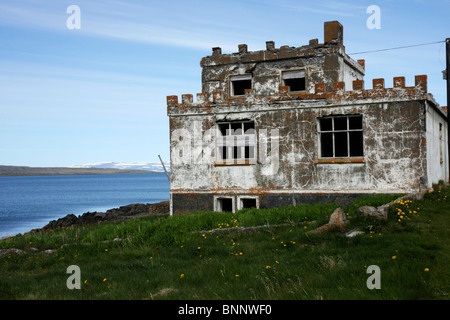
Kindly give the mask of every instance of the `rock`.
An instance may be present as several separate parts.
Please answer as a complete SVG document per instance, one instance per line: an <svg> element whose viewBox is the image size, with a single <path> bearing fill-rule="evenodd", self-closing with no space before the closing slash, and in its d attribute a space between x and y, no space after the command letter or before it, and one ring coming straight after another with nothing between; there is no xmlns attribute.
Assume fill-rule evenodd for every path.
<svg viewBox="0 0 450 320"><path fill-rule="evenodd" d="M157 203L151 204L149 206L149 214L169 214L170 212L170 201L168 200L164 201L162 201Z"/></svg>
<svg viewBox="0 0 450 320"><path fill-rule="evenodd" d="M346 237L352 237L356 236L360 234L364 234L364 232L359 230L351 230L349 231L345 233L344 233Z"/></svg>
<svg viewBox="0 0 450 320"><path fill-rule="evenodd" d="M331 226L329 224L325 224L325 225L319 227L315 229L311 230L305 233L308 234L320 234L325 232L331 229Z"/></svg>
<svg viewBox="0 0 450 320"><path fill-rule="evenodd" d="M358 209L358 213L363 216L368 216L375 217L381 219L387 219L389 209L388 205L382 205L377 208L370 206L363 206Z"/></svg>
<svg viewBox="0 0 450 320"><path fill-rule="evenodd" d="M57 220L53 220L48 223L50 224L48 224L41 229L45 230L54 229L59 228L68 227L78 223L77 222L78 218L73 214L69 214L64 217Z"/></svg>
<svg viewBox="0 0 450 320"><path fill-rule="evenodd" d="M17 255L21 255L26 254L26 252L20 249L12 248L8 248L10 249L0 249L0 257L7 256Z"/></svg>
<svg viewBox="0 0 450 320"><path fill-rule="evenodd" d="M359 214L365 216L370 216L374 215L375 212L377 212L377 208L370 206L363 206L359 208L358 211Z"/></svg>
<svg viewBox="0 0 450 320"><path fill-rule="evenodd" d="M330 217L329 222L328 224L331 226L341 227L345 227L345 226L348 222L346 215L342 209L340 208L336 208Z"/></svg>
<svg viewBox="0 0 450 320"><path fill-rule="evenodd" d="M87 212L77 217L75 214L69 214L62 218L50 221L47 225L40 229L33 229L32 232L37 232L51 230L53 229L69 227L79 225L121 220L146 216L152 214L168 214L170 211L170 202L167 200L156 203L148 204L132 204L108 210L105 212Z"/></svg>
<svg viewBox="0 0 450 320"><path fill-rule="evenodd" d="M389 204L382 205L377 208L378 213L378 217L383 218L381 219L387 220L389 212L389 207L394 203L387 203Z"/></svg>
<svg viewBox="0 0 450 320"><path fill-rule="evenodd" d="M319 234L335 228L339 228L343 229L348 223L349 222L344 212L341 208L336 208L330 217L329 222L326 224L313 230L308 231L306 234Z"/></svg>
<svg viewBox="0 0 450 320"><path fill-rule="evenodd" d="M46 255L50 255L53 254L57 252L57 250L49 249L47 251L46 249L43 253Z"/></svg>

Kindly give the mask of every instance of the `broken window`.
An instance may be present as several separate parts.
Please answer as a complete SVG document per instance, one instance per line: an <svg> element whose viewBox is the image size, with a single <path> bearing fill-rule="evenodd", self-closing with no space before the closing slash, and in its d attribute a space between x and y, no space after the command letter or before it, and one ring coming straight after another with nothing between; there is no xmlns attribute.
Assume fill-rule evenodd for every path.
<svg viewBox="0 0 450 320"><path fill-rule="evenodd" d="M303 70L296 70L294 71L286 71L282 73L282 84L289 87L289 91L294 92L307 90L306 89L305 71Z"/></svg>
<svg viewBox="0 0 450 320"><path fill-rule="evenodd" d="M231 86L230 90L231 96L240 96L245 95L245 90L247 89L251 89L252 87L252 82L250 73L245 75L242 75L234 76L230 78Z"/></svg>
<svg viewBox="0 0 450 320"><path fill-rule="evenodd" d="M242 209L251 208L257 208L256 198L241 198L241 207Z"/></svg>
<svg viewBox="0 0 450 320"><path fill-rule="evenodd" d="M319 121L320 149L320 156L323 158L363 157L363 140L362 115L352 115L350 116L337 116L320 118Z"/></svg>
<svg viewBox="0 0 450 320"><path fill-rule="evenodd" d="M256 159L256 149L255 126L253 121L237 121L235 122L228 122L218 123L217 147L218 161L220 162L232 164L246 164L252 162Z"/></svg>
<svg viewBox="0 0 450 320"><path fill-rule="evenodd" d="M215 211L224 212L233 212L233 199L231 198L218 198L216 208L218 209Z"/></svg>

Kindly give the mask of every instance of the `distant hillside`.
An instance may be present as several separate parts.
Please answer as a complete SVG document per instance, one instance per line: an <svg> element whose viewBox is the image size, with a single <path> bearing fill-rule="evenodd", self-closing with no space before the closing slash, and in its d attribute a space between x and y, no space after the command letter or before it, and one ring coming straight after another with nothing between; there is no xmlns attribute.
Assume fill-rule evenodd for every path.
<svg viewBox="0 0 450 320"><path fill-rule="evenodd" d="M125 173L147 173L156 172L158 171L140 170L122 169L100 168L84 168L62 167L39 167L17 166L12 166L0 165L0 176L18 176L41 175L66 175L89 174L102 174Z"/></svg>
<svg viewBox="0 0 450 320"><path fill-rule="evenodd" d="M152 171L165 172L161 162L100 162L98 163L92 163L80 165L72 166L74 168L104 168L117 169L138 170L143 170ZM170 162L164 162L164 165L167 171L170 171Z"/></svg>

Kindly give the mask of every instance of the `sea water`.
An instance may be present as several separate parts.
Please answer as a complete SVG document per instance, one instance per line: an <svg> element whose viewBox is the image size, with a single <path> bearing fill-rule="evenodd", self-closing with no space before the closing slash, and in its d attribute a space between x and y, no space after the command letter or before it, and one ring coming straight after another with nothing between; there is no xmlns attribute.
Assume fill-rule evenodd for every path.
<svg viewBox="0 0 450 320"><path fill-rule="evenodd" d="M134 203L154 203L169 199L170 186L165 173L139 173L137 174L115 174L81 175L28 176L0 176L0 238L27 232L33 229L42 227L52 220L58 219L70 214L80 215L86 212L104 212L110 209Z"/></svg>

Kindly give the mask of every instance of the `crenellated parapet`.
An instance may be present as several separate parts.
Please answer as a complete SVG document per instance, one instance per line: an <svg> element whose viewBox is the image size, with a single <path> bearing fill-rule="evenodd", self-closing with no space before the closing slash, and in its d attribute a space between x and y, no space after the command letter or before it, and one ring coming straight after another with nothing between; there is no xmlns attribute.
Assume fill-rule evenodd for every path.
<svg viewBox="0 0 450 320"><path fill-rule="evenodd" d="M277 91L274 95L268 96L260 96L256 95L254 89L247 89L244 96L226 98L225 92L201 93L197 93L195 102L192 94L183 94L180 102L177 96L167 96L167 104L169 108L173 107L184 108L205 108L209 109L217 106L250 105L254 104L273 103L284 101L298 100L305 101L323 101L327 104L334 103L354 103L359 101L364 102L368 100L409 100L432 99L432 95L427 93L427 75L417 75L415 78L415 86L405 86L405 77L393 77L393 88L385 88L385 78L372 79L372 89L365 89L365 84L364 80L353 80L351 91L347 89L344 82L334 82L331 90L327 90L325 83L316 83L313 94L305 91L299 92L290 92L288 86L279 86Z"/></svg>
<svg viewBox="0 0 450 320"><path fill-rule="evenodd" d="M199 64L204 67L240 63L246 63L277 60L288 59L303 57L312 57L317 55L330 54L346 51L343 45L343 26L337 21L329 21L324 23L324 42L320 44L317 38L310 40L308 45L298 47L294 47L287 45L276 47L274 41L266 41L266 50L249 51L247 44L239 44L237 52L225 54L220 47L213 47L211 55L203 58Z"/></svg>

